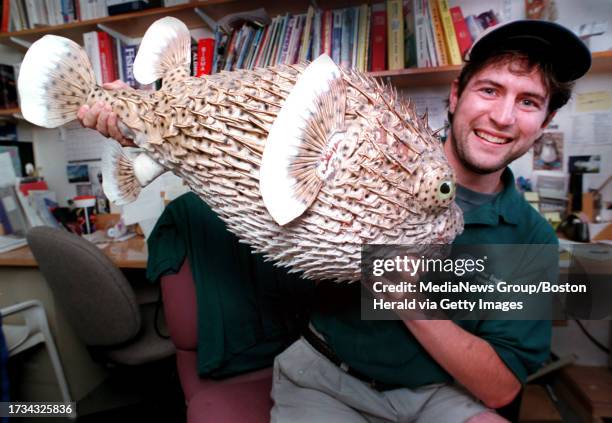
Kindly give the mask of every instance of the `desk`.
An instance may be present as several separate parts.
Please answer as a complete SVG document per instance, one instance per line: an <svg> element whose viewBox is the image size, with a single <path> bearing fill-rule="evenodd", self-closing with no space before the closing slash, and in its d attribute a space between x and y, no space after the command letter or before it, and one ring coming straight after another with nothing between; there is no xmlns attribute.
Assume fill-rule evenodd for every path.
<svg viewBox="0 0 612 423"><path fill-rule="evenodd" d="M146 242L142 236L137 236L123 242L109 243L102 251L119 267L123 269L146 269L147 258L148 254ZM24 247L0 254L0 267L6 266L23 267L37 267L38 265L28 246Z"/></svg>
<svg viewBox="0 0 612 423"><path fill-rule="evenodd" d="M28 246L0 254L0 307L31 299L39 299L45 307L51 331L57 345L73 400L78 401L83 399L105 380L108 375L107 369L92 360L86 348L80 341L70 326L63 312L59 309L47 284L38 268L38 265ZM60 401L61 397L53 371L47 355L41 348L24 354L24 363L20 370L21 381L14 381L23 400L32 401ZM117 243L111 243L102 250L110 257L112 261L126 273L131 283L137 273L143 281L147 258L147 246L143 237L137 236L126 241ZM150 288L156 288L148 284Z"/></svg>

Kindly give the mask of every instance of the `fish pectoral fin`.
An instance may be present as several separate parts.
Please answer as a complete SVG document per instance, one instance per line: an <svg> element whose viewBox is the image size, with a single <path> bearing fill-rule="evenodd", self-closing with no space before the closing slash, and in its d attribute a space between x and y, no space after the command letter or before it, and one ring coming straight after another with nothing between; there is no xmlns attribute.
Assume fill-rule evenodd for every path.
<svg viewBox="0 0 612 423"><path fill-rule="evenodd" d="M165 168L155 161L146 153L139 149L129 148L123 148L119 143L109 140L104 151L102 170L103 182L103 189L108 199L117 205L128 204L137 198L141 189L149 184L160 175L166 172Z"/></svg>
<svg viewBox="0 0 612 423"><path fill-rule="evenodd" d="M303 214L315 200L323 184L333 177L340 163L337 148L346 131L344 121L346 102L346 90L339 67L326 55L322 55L306 68L289 94L270 130L265 144L260 172L260 190L264 204L272 217L279 225L285 225Z"/></svg>

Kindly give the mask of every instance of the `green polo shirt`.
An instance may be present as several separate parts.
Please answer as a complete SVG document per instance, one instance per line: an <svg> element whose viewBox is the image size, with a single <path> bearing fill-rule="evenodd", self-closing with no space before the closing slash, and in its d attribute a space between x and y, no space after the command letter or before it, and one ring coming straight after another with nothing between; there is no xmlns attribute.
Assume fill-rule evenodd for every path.
<svg viewBox="0 0 612 423"><path fill-rule="evenodd" d="M414 388L433 383L451 382L452 378L425 350L401 321L374 321L360 320L360 284L344 285L325 283L318 287L317 309L311 317L312 324L324 337L340 358L350 366L380 382ZM507 168L502 177L505 189L490 202L470 210L464 214L465 228L463 233L454 241L458 244L558 244L554 229L524 199L515 189L513 173ZM549 355L551 328L551 321L518 321L502 320L480 321L456 321L462 328L489 342L499 356L520 381L524 382L527 376L537 370L541 364Z"/></svg>

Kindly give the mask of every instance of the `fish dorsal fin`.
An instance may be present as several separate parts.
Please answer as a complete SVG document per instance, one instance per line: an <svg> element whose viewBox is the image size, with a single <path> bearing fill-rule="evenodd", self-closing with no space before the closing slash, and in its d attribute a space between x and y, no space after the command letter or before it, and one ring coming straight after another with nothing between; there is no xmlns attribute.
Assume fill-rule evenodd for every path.
<svg viewBox="0 0 612 423"><path fill-rule="evenodd" d="M260 175L260 190L264 204L272 217L280 225L285 225L304 213L316 198L319 191L326 180L333 176L334 170L338 167L336 149L345 134L344 121L346 102L346 90L339 68L327 55L322 55L310 64L300 76L284 103L269 132L263 154Z"/></svg>
<svg viewBox="0 0 612 423"><path fill-rule="evenodd" d="M165 17L153 23L147 30L144 36L133 65L133 72L136 80L142 84L150 84L161 78L163 78L175 69L181 69L188 74L191 60L191 37L188 29L183 22L173 17Z"/></svg>
<svg viewBox="0 0 612 423"><path fill-rule="evenodd" d="M146 186L150 183L158 176L166 172L165 168L152 159L150 156L139 149L133 148L124 148L115 141L108 140L104 150L102 171L103 175L103 189L109 200L117 205L122 205L127 204L135 200L138 196L142 187Z"/></svg>

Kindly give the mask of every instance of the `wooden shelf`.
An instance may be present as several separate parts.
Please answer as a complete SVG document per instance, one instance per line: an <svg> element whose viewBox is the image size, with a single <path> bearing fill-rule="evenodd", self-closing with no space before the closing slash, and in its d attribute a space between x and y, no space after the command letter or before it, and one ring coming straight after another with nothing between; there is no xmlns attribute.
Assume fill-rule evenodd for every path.
<svg viewBox="0 0 612 423"><path fill-rule="evenodd" d="M183 21L189 28L202 27L204 22L195 12L195 8L206 10L212 6L232 3L235 0L207 0L205 1L193 1L189 3L171 7L155 8L134 12L59 25L42 27L38 28L6 33L0 33L0 43L13 46L18 46L10 39L14 37L27 42L33 42L45 35L52 34L69 38L82 44L82 33L95 30L98 24L104 24L128 37L135 38L141 37L149 26L158 19L165 16L173 16ZM210 16L218 19L221 16Z"/></svg>
<svg viewBox="0 0 612 423"><path fill-rule="evenodd" d="M5 116L14 117L15 114L19 114L20 112L20 108L18 107L14 108L4 109L0 109L0 116Z"/></svg>

